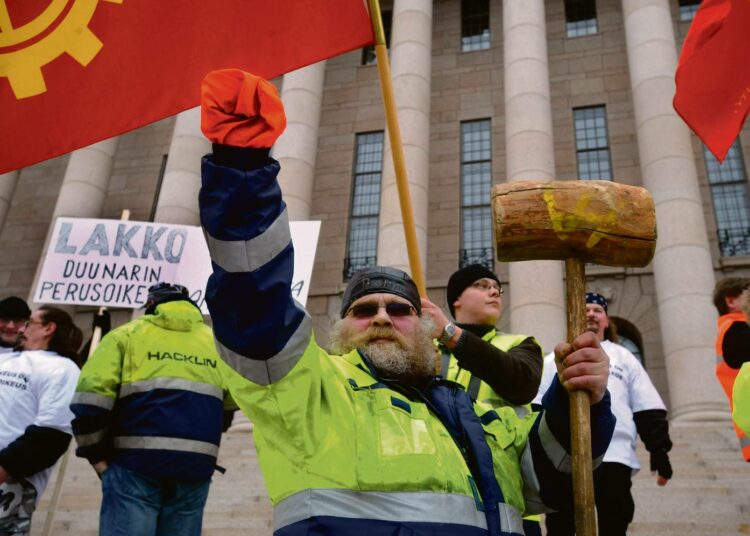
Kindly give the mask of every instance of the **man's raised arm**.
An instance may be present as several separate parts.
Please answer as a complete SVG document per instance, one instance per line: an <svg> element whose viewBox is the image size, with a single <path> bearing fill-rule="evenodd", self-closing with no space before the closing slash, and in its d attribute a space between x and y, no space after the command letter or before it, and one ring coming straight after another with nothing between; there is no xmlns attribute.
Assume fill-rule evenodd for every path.
<svg viewBox="0 0 750 536"><path fill-rule="evenodd" d="M201 219L212 260L213 272L207 286L207 301L220 354L231 367L255 383L265 385L278 381L291 370L306 348L311 336L310 318L302 307L293 300L290 289L294 265L294 256L286 208L277 179L280 164L268 156L271 147L286 125L282 104L274 86L263 79L238 70L225 70L208 73L202 84L202 131L213 144L213 153L204 157L202 163L202 186L199 198Z"/></svg>

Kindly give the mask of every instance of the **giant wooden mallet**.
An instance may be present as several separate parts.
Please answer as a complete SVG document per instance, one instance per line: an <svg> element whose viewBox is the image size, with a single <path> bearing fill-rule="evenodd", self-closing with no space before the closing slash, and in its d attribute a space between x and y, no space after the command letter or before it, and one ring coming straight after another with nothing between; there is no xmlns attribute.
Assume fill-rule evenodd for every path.
<svg viewBox="0 0 750 536"><path fill-rule="evenodd" d="M532 260L565 260L567 315L567 335L569 343L586 330L585 295L585 262L591 262L603 265L641 267L649 263L653 256L656 242L656 225L654 203L646 189L605 181L517 181L493 186L492 203L498 260L506 262ZM576 533L580 536L594 536L596 532L592 471L590 417L588 397L586 391L574 391L571 395L571 435Z"/></svg>

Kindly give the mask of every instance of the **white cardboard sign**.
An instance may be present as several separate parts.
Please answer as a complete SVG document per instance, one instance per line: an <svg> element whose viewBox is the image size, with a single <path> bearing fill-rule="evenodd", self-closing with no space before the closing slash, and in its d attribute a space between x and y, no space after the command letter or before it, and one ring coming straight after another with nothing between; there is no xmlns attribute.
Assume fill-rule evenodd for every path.
<svg viewBox="0 0 750 536"><path fill-rule="evenodd" d="M131 308L140 308L145 302L149 286L164 281L183 285L189 289L191 297L207 315L205 296L207 280L212 271L207 245L201 227L147 222L62 217L57 219L44 261L34 298L37 303L51 303ZM292 241L295 248L295 262L292 289L293 296L304 305L307 298L320 228L320 221L290 222Z"/></svg>

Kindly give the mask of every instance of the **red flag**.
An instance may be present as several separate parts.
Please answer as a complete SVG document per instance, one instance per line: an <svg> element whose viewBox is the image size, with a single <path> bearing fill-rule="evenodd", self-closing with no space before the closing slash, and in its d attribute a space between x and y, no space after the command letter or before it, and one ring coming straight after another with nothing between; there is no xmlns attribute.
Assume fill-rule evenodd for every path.
<svg viewBox="0 0 750 536"><path fill-rule="evenodd" d="M676 90L673 104L676 111L705 144L718 160L722 161L739 133L750 109L750 0L703 0L691 25L683 46L675 76Z"/></svg>
<svg viewBox="0 0 750 536"><path fill-rule="evenodd" d="M372 31L364 0L0 0L0 173L26 166L151 123L199 104L201 79L212 69L241 68L269 79L289 71L373 43Z"/></svg>

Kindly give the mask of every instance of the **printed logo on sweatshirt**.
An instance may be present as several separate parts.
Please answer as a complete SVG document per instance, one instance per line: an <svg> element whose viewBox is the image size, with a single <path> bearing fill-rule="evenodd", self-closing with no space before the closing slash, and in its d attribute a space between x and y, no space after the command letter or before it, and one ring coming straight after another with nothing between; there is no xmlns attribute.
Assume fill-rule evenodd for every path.
<svg viewBox="0 0 750 536"><path fill-rule="evenodd" d="M27 390L30 379L29 375L20 372L10 371L0 371L0 386L6 386L22 390Z"/></svg>
<svg viewBox="0 0 750 536"><path fill-rule="evenodd" d="M614 365L610 364L610 375L624 382L624 378L625 372L622 366L616 364Z"/></svg>
<svg viewBox="0 0 750 536"><path fill-rule="evenodd" d="M148 359L160 361L166 359L183 362L194 365L201 366L209 366L212 368L216 368L218 362L214 359L204 358L198 356L185 354L178 352L162 352L156 351L154 352L148 351Z"/></svg>

